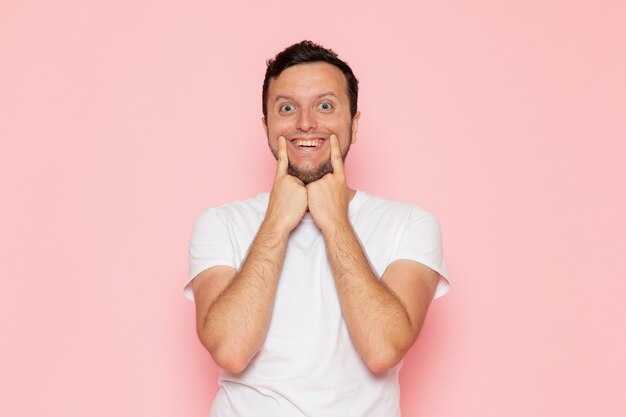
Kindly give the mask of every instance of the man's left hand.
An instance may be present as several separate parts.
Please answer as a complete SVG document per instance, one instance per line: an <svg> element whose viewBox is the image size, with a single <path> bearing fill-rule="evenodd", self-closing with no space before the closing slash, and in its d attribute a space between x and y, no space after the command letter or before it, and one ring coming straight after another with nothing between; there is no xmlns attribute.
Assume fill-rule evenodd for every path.
<svg viewBox="0 0 626 417"><path fill-rule="evenodd" d="M315 222L324 234L343 222L349 222L348 215L348 210L350 198L349 189L346 183L343 161L339 145L338 138L334 134L329 137L330 145L330 156L333 172L325 175L319 180L307 184L308 208Z"/></svg>

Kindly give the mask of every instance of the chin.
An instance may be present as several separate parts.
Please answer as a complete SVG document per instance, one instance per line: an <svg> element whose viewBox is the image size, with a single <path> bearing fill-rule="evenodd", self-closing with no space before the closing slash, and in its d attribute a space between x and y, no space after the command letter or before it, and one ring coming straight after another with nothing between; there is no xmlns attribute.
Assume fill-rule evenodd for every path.
<svg viewBox="0 0 626 417"><path fill-rule="evenodd" d="M296 177L300 179L305 185L320 179L325 175L333 172L332 165L330 159L329 159L316 167L311 169L302 169L289 164L288 169L288 174Z"/></svg>

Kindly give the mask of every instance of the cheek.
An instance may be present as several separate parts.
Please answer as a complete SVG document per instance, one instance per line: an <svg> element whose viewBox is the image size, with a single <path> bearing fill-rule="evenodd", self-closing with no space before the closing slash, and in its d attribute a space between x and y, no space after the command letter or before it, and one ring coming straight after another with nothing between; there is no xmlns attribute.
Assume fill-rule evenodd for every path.
<svg viewBox="0 0 626 417"><path fill-rule="evenodd" d="M349 126L342 122L336 122L334 123L330 123L325 126L326 130L336 135L340 138L347 138L349 137L351 132Z"/></svg>
<svg viewBox="0 0 626 417"><path fill-rule="evenodd" d="M268 146L272 154L277 158L278 154L278 144L276 140L268 140Z"/></svg>
<svg viewBox="0 0 626 417"><path fill-rule="evenodd" d="M274 138L275 139L282 134L284 134L288 132L290 128L290 124L284 121L279 121L281 122L273 122L268 124L268 132L270 136L270 138Z"/></svg>

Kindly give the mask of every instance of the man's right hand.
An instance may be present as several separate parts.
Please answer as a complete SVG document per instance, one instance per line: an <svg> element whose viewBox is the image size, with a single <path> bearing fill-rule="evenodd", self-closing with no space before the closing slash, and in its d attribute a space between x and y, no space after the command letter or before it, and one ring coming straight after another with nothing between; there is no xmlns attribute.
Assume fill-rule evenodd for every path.
<svg viewBox="0 0 626 417"><path fill-rule="evenodd" d="M289 162L287 152L286 139L282 136L278 138L278 149L277 168L272 190L270 194L269 203L265 221L283 233L289 233L299 224L305 213L308 207L307 190L304 184L300 179L288 174L288 166Z"/></svg>
<svg viewBox="0 0 626 417"><path fill-rule="evenodd" d="M197 321L197 329L200 340L220 367L232 373L242 372L262 347L268 331L274 305L278 282L284 261L289 234L301 220L307 208L307 189L299 179L287 174L288 162L286 141L282 136L278 142L278 160L276 176L270 196L268 209L266 216L257 233L239 270L224 266L215 266L200 273L193 281L194 297L196 301Z"/></svg>

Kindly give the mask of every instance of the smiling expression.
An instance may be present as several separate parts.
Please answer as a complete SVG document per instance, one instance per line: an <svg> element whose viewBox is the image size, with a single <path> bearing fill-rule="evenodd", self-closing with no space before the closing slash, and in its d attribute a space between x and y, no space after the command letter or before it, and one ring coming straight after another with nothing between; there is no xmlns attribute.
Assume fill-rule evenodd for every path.
<svg viewBox="0 0 626 417"><path fill-rule="evenodd" d="M356 134L360 115L358 111L352 119L346 81L342 72L335 66L325 62L313 62L293 66L286 69L276 78L270 81L267 99L267 118L262 118L271 152L277 157L277 143L279 135L287 139L287 152L289 160L288 173L299 178L306 184L317 180L331 171L329 136L334 133L337 137L344 160L351 144L356 142Z"/></svg>

